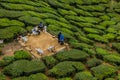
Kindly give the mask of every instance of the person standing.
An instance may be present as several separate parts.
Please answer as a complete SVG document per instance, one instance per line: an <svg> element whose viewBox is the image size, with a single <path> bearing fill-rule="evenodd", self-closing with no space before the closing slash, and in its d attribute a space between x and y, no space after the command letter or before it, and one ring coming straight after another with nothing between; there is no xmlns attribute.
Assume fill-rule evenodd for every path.
<svg viewBox="0 0 120 80"><path fill-rule="evenodd" d="M60 42L60 37L62 33L60 31L58 34L58 42Z"/></svg>
<svg viewBox="0 0 120 80"><path fill-rule="evenodd" d="M62 33L60 36L60 44L63 45L64 43L64 37Z"/></svg>
<svg viewBox="0 0 120 80"><path fill-rule="evenodd" d="M43 31L44 32L46 33L47 31L47 26L44 26Z"/></svg>

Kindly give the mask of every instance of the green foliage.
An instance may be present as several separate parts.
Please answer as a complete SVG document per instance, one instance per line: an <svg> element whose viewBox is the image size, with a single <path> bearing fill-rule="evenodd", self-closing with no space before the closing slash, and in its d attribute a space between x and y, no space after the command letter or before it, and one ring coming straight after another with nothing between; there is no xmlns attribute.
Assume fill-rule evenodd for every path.
<svg viewBox="0 0 120 80"><path fill-rule="evenodd" d="M13 18L17 18L24 15L26 14L21 11L14 11L2 9L0 9L0 17L4 17ZM17 25L19 25L18 23ZM7 24L7 23L6 22L6 24Z"/></svg>
<svg viewBox="0 0 120 80"><path fill-rule="evenodd" d="M61 22L53 19L45 19L45 21L47 24L58 25L60 25L57 27L60 27L70 29L73 27L72 25Z"/></svg>
<svg viewBox="0 0 120 80"><path fill-rule="evenodd" d="M62 9L58 9L58 11L62 16L69 15L74 15L72 16L76 15L74 16L78 15L74 12L75 11L69 10L70 11Z"/></svg>
<svg viewBox="0 0 120 80"><path fill-rule="evenodd" d="M92 28L83 28L84 31L88 33L92 33L95 34L93 33L98 34L100 33L100 30Z"/></svg>
<svg viewBox="0 0 120 80"><path fill-rule="evenodd" d="M1 3L1 5L10 10L35 10L35 7L33 6L28 5L24 4L19 4L7 3Z"/></svg>
<svg viewBox="0 0 120 80"><path fill-rule="evenodd" d="M92 12L91 14L95 16L96 17L103 16L105 14L101 12Z"/></svg>
<svg viewBox="0 0 120 80"><path fill-rule="evenodd" d="M31 25L35 25L39 24L42 20L40 18L36 17L27 16L23 16L18 19L21 21L22 21L27 24Z"/></svg>
<svg viewBox="0 0 120 80"><path fill-rule="evenodd" d="M50 68L56 65L58 62L53 56L47 56L43 58L42 58L45 63L46 64L48 68Z"/></svg>
<svg viewBox="0 0 120 80"><path fill-rule="evenodd" d="M116 35L112 33L109 33L102 36L108 40L114 40L116 36Z"/></svg>
<svg viewBox="0 0 120 80"><path fill-rule="evenodd" d="M105 7L98 5L93 5L95 6L89 5L90 6L85 6L81 5L83 6L77 6L83 10L93 12L91 11L103 12L105 9Z"/></svg>
<svg viewBox="0 0 120 80"><path fill-rule="evenodd" d="M26 51L21 50L19 51L15 51L14 54L15 59L26 59L30 60L32 58L30 53Z"/></svg>
<svg viewBox="0 0 120 80"><path fill-rule="evenodd" d="M109 27L109 29L108 27L106 31L109 33L117 33L117 29L113 27Z"/></svg>
<svg viewBox="0 0 120 80"><path fill-rule="evenodd" d="M75 78L74 76L74 80L89 80L87 79L92 80L96 80L98 79L94 78L92 74L88 71L84 71L82 72L76 73Z"/></svg>
<svg viewBox="0 0 120 80"><path fill-rule="evenodd" d="M120 56L115 55L113 54L109 54L111 55L106 55L104 56L104 60L111 63L120 64Z"/></svg>
<svg viewBox="0 0 120 80"><path fill-rule="evenodd" d="M119 40L120 42L120 36L119 36L116 38L118 42Z"/></svg>
<svg viewBox="0 0 120 80"><path fill-rule="evenodd" d="M89 39L88 38L81 35L79 34L81 33L75 33L76 38L81 42L90 43L91 43L92 45L93 41Z"/></svg>
<svg viewBox="0 0 120 80"><path fill-rule="evenodd" d="M43 62L40 60L34 60L30 61L26 60L19 60L17 61L16 61L9 65L5 67L3 71L4 73L4 74L8 75L12 77L17 77L23 75L29 75L34 73L41 72L45 70L45 66Z"/></svg>
<svg viewBox="0 0 120 80"><path fill-rule="evenodd" d="M114 75L116 74L114 73L118 70L114 67L109 65L102 64L96 67L91 68L91 71L93 71L93 73L97 79L98 78L99 80L103 80L103 78L110 77Z"/></svg>
<svg viewBox="0 0 120 80"><path fill-rule="evenodd" d="M61 52L57 53L55 56L59 61L70 60L70 61L79 60L84 60L88 57L90 56L86 53L80 50L74 49L73 50Z"/></svg>
<svg viewBox="0 0 120 80"><path fill-rule="evenodd" d="M74 80L71 78L68 77L64 78L60 78L56 80Z"/></svg>
<svg viewBox="0 0 120 80"><path fill-rule="evenodd" d="M0 66L3 67L8 65L14 61L15 61L14 56L4 56L2 60L0 62Z"/></svg>
<svg viewBox="0 0 120 80"><path fill-rule="evenodd" d="M112 21L104 21L100 23L100 25L105 27L116 24L116 22Z"/></svg>
<svg viewBox="0 0 120 80"><path fill-rule="evenodd" d="M108 15L104 15L99 17L103 20L107 20L106 21L108 20L109 22L110 18Z"/></svg>
<svg viewBox="0 0 120 80"><path fill-rule="evenodd" d="M0 32L0 38L5 40L6 41L14 40L12 39L19 33L25 33L26 31L24 28L20 27L12 26L13 27L8 27L4 29L0 29L1 34ZM8 36L8 34L9 34L9 35Z"/></svg>
<svg viewBox="0 0 120 80"><path fill-rule="evenodd" d="M32 32L33 26L27 26L26 28L28 32Z"/></svg>
<svg viewBox="0 0 120 80"><path fill-rule="evenodd" d="M79 15L88 16L94 16L89 12L76 8L71 9Z"/></svg>
<svg viewBox="0 0 120 80"><path fill-rule="evenodd" d="M98 56L102 56L103 58L104 55L108 55L109 54L108 51L102 48L96 48L96 52Z"/></svg>
<svg viewBox="0 0 120 80"><path fill-rule="evenodd" d="M79 22L75 22L77 21L70 20L71 24L72 24L79 27L79 28L88 27L94 27L95 25L91 23Z"/></svg>
<svg viewBox="0 0 120 80"><path fill-rule="evenodd" d="M0 80L6 80L6 76L2 73L0 71Z"/></svg>
<svg viewBox="0 0 120 80"><path fill-rule="evenodd" d="M91 33L87 35L90 39L93 39L100 42L108 43L108 40L105 38L101 36L96 34L91 34Z"/></svg>
<svg viewBox="0 0 120 80"><path fill-rule="evenodd" d="M0 21L0 28L4 28L10 26L18 26L19 28L19 26L23 27L24 25L25 24L21 22L16 20L10 20L6 18L1 18Z"/></svg>
<svg viewBox="0 0 120 80"><path fill-rule="evenodd" d="M119 51L120 53L120 43L112 43L112 47Z"/></svg>
<svg viewBox="0 0 120 80"><path fill-rule="evenodd" d="M85 69L85 66L80 62L79 62L66 61L62 62L58 63L58 64L48 71L48 74L52 76L61 77L69 76L71 74L77 71L80 71Z"/></svg>
<svg viewBox="0 0 120 80"><path fill-rule="evenodd" d="M101 60L96 58L93 58L87 61L87 66L91 68L92 67L94 67L99 65L103 62Z"/></svg>
<svg viewBox="0 0 120 80"><path fill-rule="evenodd" d="M12 79L13 80L48 80L47 76L45 76L45 75L41 73L36 73L38 74L33 74L27 77L26 76L22 77L20 77Z"/></svg>
<svg viewBox="0 0 120 80"><path fill-rule="evenodd" d="M107 78L104 80L116 80L113 78Z"/></svg>
<svg viewBox="0 0 120 80"><path fill-rule="evenodd" d="M84 51L89 55L91 56L96 54L95 50L91 48L83 48L83 52Z"/></svg>

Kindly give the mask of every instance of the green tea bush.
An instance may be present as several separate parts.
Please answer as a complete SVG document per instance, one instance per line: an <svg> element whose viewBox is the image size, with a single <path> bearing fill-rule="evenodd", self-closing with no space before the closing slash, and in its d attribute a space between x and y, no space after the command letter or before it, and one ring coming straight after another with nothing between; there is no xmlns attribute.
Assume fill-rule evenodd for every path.
<svg viewBox="0 0 120 80"><path fill-rule="evenodd" d="M14 56L4 56L2 60L0 62L0 66L3 67L8 65L14 61L15 61Z"/></svg>
<svg viewBox="0 0 120 80"><path fill-rule="evenodd" d="M67 1L61 0L59 1L66 4L73 4L77 3L78 4L82 4L84 2L82 0L78 1L80 0L71 0Z"/></svg>
<svg viewBox="0 0 120 80"><path fill-rule="evenodd" d="M93 4L104 3L108 3L110 1L108 0L98 0L100 1L96 0L85 0L87 1L82 0L84 1L84 4Z"/></svg>
<svg viewBox="0 0 120 80"><path fill-rule="evenodd" d="M74 12L75 11L69 10L70 11L62 9L58 9L58 11L62 16L69 15L74 15L72 16L76 15L74 16L78 15Z"/></svg>
<svg viewBox="0 0 120 80"><path fill-rule="evenodd" d="M10 0L12 1L6 0L1 0L1 2L5 2L14 3L26 4L34 6L41 7L50 6L48 4L42 1L39 1L39 4L38 2L34 2L27 0L26 1L22 0L21 1L15 0Z"/></svg>
<svg viewBox="0 0 120 80"><path fill-rule="evenodd" d="M42 59L49 69L50 68L51 68L57 64L59 62L52 56L45 56L47 57L43 57Z"/></svg>
<svg viewBox="0 0 120 80"><path fill-rule="evenodd" d="M116 80L113 78L107 78L104 80Z"/></svg>
<svg viewBox="0 0 120 80"><path fill-rule="evenodd" d="M0 71L0 80L6 80L6 76L2 73Z"/></svg>
<svg viewBox="0 0 120 80"><path fill-rule="evenodd" d="M105 38L101 36L96 34L91 34L91 33L87 35L90 39L93 39L99 42L108 43L108 40Z"/></svg>
<svg viewBox="0 0 120 80"><path fill-rule="evenodd" d="M71 61L78 60L86 60L87 56L88 57L90 56L86 53L80 50L75 49L68 51L60 52L55 55L55 59L56 57L59 61L63 61L67 60Z"/></svg>
<svg viewBox="0 0 120 80"><path fill-rule="evenodd" d="M6 18L1 18L0 20L0 24L1 28L4 28L10 26L18 26L19 28L19 26L23 27L24 25L25 24L21 22L16 20L10 20Z"/></svg>
<svg viewBox="0 0 120 80"><path fill-rule="evenodd" d="M115 40L116 34L110 33L104 35L102 36L108 40L112 41Z"/></svg>
<svg viewBox="0 0 120 80"><path fill-rule="evenodd" d="M117 29L116 29L113 27L109 27L109 29L108 27L106 31L109 33L117 33Z"/></svg>
<svg viewBox="0 0 120 80"><path fill-rule="evenodd" d="M71 78L68 77L64 78L60 78L56 80L74 80Z"/></svg>
<svg viewBox="0 0 120 80"><path fill-rule="evenodd" d="M119 17L120 17L120 15L118 16L114 16L116 17L111 18L111 20L117 22L115 23L119 23L120 21Z"/></svg>
<svg viewBox="0 0 120 80"><path fill-rule="evenodd" d="M100 23L100 26L104 26L105 27L116 24L116 22L112 21L104 21Z"/></svg>
<svg viewBox="0 0 120 80"><path fill-rule="evenodd" d="M72 29L73 26L72 25L61 22L58 21L53 19L45 19L45 22L48 24L54 25L58 25L63 28Z"/></svg>
<svg viewBox="0 0 120 80"><path fill-rule="evenodd" d="M111 18L107 15L103 15L99 17L103 20L109 21L110 19Z"/></svg>
<svg viewBox="0 0 120 80"><path fill-rule="evenodd" d="M22 16L26 15L21 11L14 11L2 9L0 9L0 17L4 17L13 18L17 18L21 16Z"/></svg>
<svg viewBox="0 0 120 80"><path fill-rule="evenodd" d="M41 22L43 21L39 18L37 17L25 16L21 16L23 17L18 18L19 20L27 24L32 25L36 25L40 23Z"/></svg>
<svg viewBox="0 0 120 80"><path fill-rule="evenodd" d="M62 7L63 4L57 1L51 0L46 0L52 7L57 8L62 8L63 6Z"/></svg>
<svg viewBox="0 0 120 80"><path fill-rule="evenodd" d="M79 22L75 22L77 21L70 20L71 24L72 24L78 27L78 28L89 27L94 27L95 25L91 23Z"/></svg>
<svg viewBox="0 0 120 80"><path fill-rule="evenodd" d="M98 80L94 77L93 76L90 72L86 71L84 71L82 72L76 73L75 78L74 76L74 80L89 80L87 79L92 80Z"/></svg>
<svg viewBox="0 0 120 80"><path fill-rule="evenodd" d="M102 57L106 55L109 55L108 51L102 48L96 48L96 52L98 57Z"/></svg>
<svg viewBox="0 0 120 80"><path fill-rule="evenodd" d="M105 14L101 12L92 12L90 13L96 17L103 16Z"/></svg>
<svg viewBox="0 0 120 80"><path fill-rule="evenodd" d="M93 41L89 39L88 38L83 36L78 33L75 33L76 38L81 42L83 42L91 44L93 43Z"/></svg>
<svg viewBox="0 0 120 80"><path fill-rule="evenodd" d="M96 54L95 50L92 48L83 48L83 52L84 50L88 55L92 56Z"/></svg>
<svg viewBox="0 0 120 80"><path fill-rule="evenodd" d="M21 50L19 51L15 51L14 54L15 59L18 59L16 60L21 59L26 59L30 60L32 57L30 53L26 51Z"/></svg>
<svg viewBox="0 0 120 80"><path fill-rule="evenodd" d="M98 34L100 33L100 30L92 28L85 28L87 27L83 28L84 31L88 33L92 33L95 34L93 33Z"/></svg>
<svg viewBox="0 0 120 80"><path fill-rule="evenodd" d="M119 40L120 42L120 36L119 36L116 38L118 42Z"/></svg>
<svg viewBox="0 0 120 80"><path fill-rule="evenodd" d="M33 26L27 26L26 29L28 32L32 32Z"/></svg>
<svg viewBox="0 0 120 80"><path fill-rule="evenodd" d="M105 27L98 25L96 25L95 28L98 29L105 31L107 29Z"/></svg>
<svg viewBox="0 0 120 80"><path fill-rule="evenodd" d="M119 65L120 63L120 56L115 55L113 54L109 54L111 55L106 55L104 56L104 60L111 63L114 63Z"/></svg>
<svg viewBox="0 0 120 80"><path fill-rule="evenodd" d="M76 8L71 9L79 15L86 16L92 16L90 17L94 16L89 12Z"/></svg>
<svg viewBox="0 0 120 80"><path fill-rule="evenodd" d="M36 11L40 13L50 13L54 14L58 16L60 16L56 11L55 9L48 7L39 7L35 9L37 10Z"/></svg>
<svg viewBox="0 0 120 80"><path fill-rule="evenodd" d="M87 66L91 68L92 67L94 67L99 65L103 62L101 60L96 58L93 58L87 61Z"/></svg>
<svg viewBox="0 0 120 80"><path fill-rule="evenodd" d="M77 6L81 9L89 12L95 11L99 12L103 12L105 9L105 7L98 5L93 5L95 6L89 5L90 6L83 5L85 6Z"/></svg>
<svg viewBox="0 0 120 80"><path fill-rule="evenodd" d="M34 12L35 8L36 7L24 4L19 4L7 3L1 3L1 5L10 10L24 10L22 11L27 10L31 10L32 11L33 10Z"/></svg>
<svg viewBox="0 0 120 80"><path fill-rule="evenodd" d="M12 79L13 80L48 80L47 76L41 73L36 73L38 74L33 74L27 77L26 76L22 77L20 77Z"/></svg>
<svg viewBox="0 0 120 80"><path fill-rule="evenodd" d="M11 26L12 27L8 27L4 29L0 29L1 34L0 32L0 38L4 40L5 42L13 40L14 37L19 33L25 33L27 31L25 29L21 27ZM9 34L9 35L8 36L8 34Z"/></svg>
<svg viewBox="0 0 120 80"><path fill-rule="evenodd" d="M52 76L60 77L64 77L68 76L77 71L77 72L85 69L85 66L80 62L79 62L66 61L62 62L58 63L58 64L48 71L48 74Z"/></svg>
<svg viewBox="0 0 120 80"><path fill-rule="evenodd" d="M46 67L45 67L44 63L40 60L34 60L30 61L26 60L20 60L16 61L9 65L5 67L4 68L3 70L4 74L8 75L12 77L17 77L23 75L27 75L34 74L35 73L44 71Z"/></svg>
<svg viewBox="0 0 120 80"><path fill-rule="evenodd" d="M64 17L68 20L73 20L79 22L85 22L85 19L77 16L69 16L67 15Z"/></svg>
<svg viewBox="0 0 120 80"><path fill-rule="evenodd" d="M107 65L103 64L100 65L96 67L91 68L91 71L93 71L93 73L97 79L98 78L99 80L103 80L104 78L114 76L117 70L114 66Z"/></svg>
<svg viewBox="0 0 120 80"><path fill-rule="evenodd" d="M112 47L118 51L120 52L120 43L112 43Z"/></svg>

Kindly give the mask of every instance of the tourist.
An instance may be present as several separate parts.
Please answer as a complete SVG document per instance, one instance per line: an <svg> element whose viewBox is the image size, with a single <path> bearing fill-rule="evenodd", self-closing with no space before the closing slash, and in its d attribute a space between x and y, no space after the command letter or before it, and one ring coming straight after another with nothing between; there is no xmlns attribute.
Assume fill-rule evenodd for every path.
<svg viewBox="0 0 120 80"><path fill-rule="evenodd" d="M60 37L62 33L60 31L58 34L58 42L60 42Z"/></svg>
<svg viewBox="0 0 120 80"><path fill-rule="evenodd" d="M64 43L64 37L62 33L61 32L60 39L60 44L63 45Z"/></svg>
<svg viewBox="0 0 120 80"><path fill-rule="evenodd" d="M44 26L43 31L44 32L46 33L47 31L47 26Z"/></svg>

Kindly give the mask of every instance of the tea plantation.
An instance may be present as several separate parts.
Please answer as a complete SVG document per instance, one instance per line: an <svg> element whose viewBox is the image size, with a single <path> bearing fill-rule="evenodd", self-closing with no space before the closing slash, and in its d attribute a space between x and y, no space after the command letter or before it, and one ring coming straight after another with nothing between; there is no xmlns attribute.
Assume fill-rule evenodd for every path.
<svg viewBox="0 0 120 80"><path fill-rule="evenodd" d="M44 57L41 59L31 59L29 52L23 51L16 51L13 56L7 56L0 60L0 80L56 80L120 80L120 1L118 0L0 0L0 39L4 40L4 43L8 43L13 41L16 37L18 33L21 34L26 34L27 32L31 32L32 28L42 22L49 27L47 27L49 33L56 36L60 31L64 34L65 38L65 42L69 44L71 48L71 50L70 51L66 51L60 52L52 56L48 56ZM3 46L2 45L4 44L0 44L0 55L2 54L1 51Z"/></svg>

